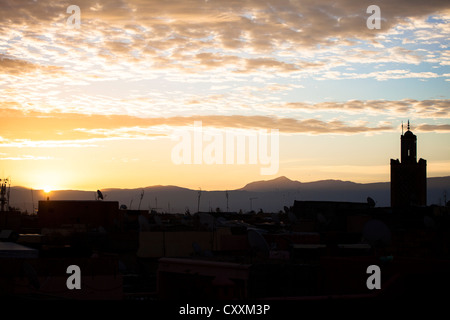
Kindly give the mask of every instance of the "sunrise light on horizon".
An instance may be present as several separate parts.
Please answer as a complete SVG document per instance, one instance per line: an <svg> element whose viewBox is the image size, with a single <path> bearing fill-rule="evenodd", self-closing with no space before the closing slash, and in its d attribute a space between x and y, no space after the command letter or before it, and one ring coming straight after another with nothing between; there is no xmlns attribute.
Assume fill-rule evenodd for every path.
<svg viewBox="0 0 450 320"><path fill-rule="evenodd" d="M400 136L408 120L418 140L417 157L427 159L427 177L450 176L450 3L443 1L332 1L288 0L250 1L230 0L146 1L135 0L93 1L6 1L0 1L0 174L11 179L12 185L48 191L65 189L94 190L106 188L138 188L155 185L175 185L192 189L223 190L240 188L251 181L268 180L281 176L304 182L332 179L364 183L389 181L389 159L400 157ZM263 133L279 133L277 171L264 176L261 169L268 167L260 141L248 150L244 163L226 162L226 134L257 135ZM208 136L202 145L202 157L210 151L209 144L218 143L214 155L223 162L209 164L207 157L197 164L194 145L191 163L175 163L173 150L181 142L176 139L176 132L194 133L196 123L201 123L203 132ZM375 3L381 9L381 29L369 29L366 22L371 15L366 8ZM80 8L79 27L69 26L67 9L71 4ZM258 152L255 163L251 162L251 152Z"/></svg>

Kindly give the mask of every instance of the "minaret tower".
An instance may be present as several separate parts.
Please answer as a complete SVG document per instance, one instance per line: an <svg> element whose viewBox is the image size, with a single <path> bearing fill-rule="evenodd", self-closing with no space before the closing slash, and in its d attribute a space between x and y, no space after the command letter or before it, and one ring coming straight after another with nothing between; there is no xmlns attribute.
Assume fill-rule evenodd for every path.
<svg viewBox="0 0 450 320"><path fill-rule="evenodd" d="M426 160L421 159L417 162L417 136L413 134L410 128L410 124L408 119L407 131L403 134L403 126L402 124L401 147L401 162L397 159L395 160L391 159L391 207L418 206L427 206L426 171Z"/></svg>
<svg viewBox="0 0 450 320"><path fill-rule="evenodd" d="M408 121L407 130L404 135L401 136L401 163L417 163L417 137L410 131L410 127L409 120Z"/></svg>

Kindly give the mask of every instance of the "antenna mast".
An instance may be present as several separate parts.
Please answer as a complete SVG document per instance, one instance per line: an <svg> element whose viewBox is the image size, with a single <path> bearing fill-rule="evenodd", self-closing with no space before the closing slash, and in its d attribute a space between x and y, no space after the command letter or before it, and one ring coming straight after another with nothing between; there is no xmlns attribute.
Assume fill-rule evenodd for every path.
<svg viewBox="0 0 450 320"><path fill-rule="evenodd" d="M199 186L198 197L198 207L197 212L201 212L199 210L200 203L201 193L201 189Z"/></svg>
<svg viewBox="0 0 450 320"><path fill-rule="evenodd" d="M252 197L248 200L250 200L250 211L252 211L252 201L255 199L259 199L256 197Z"/></svg>
<svg viewBox="0 0 450 320"><path fill-rule="evenodd" d="M158 209L162 209L163 208L159 208L157 202L157 197L155 197L155 207L153 209L155 210L156 214ZM151 208L150 210L152 210Z"/></svg>
<svg viewBox="0 0 450 320"><path fill-rule="evenodd" d="M32 205L32 214L35 214L34 199L33 193L33 189L31 187L31 191Z"/></svg>
<svg viewBox="0 0 450 320"><path fill-rule="evenodd" d="M140 199L139 203L138 210L140 210L141 202L143 198L144 194L144 190L141 191Z"/></svg>
<svg viewBox="0 0 450 320"><path fill-rule="evenodd" d="M226 206L227 210L227 214L229 212L229 208L228 204L229 196L228 191L226 191L226 198L227 204Z"/></svg>

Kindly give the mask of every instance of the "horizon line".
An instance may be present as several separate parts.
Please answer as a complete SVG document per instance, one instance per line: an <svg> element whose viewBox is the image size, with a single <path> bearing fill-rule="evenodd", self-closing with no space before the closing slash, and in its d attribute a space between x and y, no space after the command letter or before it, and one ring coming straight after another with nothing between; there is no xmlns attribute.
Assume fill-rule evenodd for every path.
<svg viewBox="0 0 450 320"><path fill-rule="evenodd" d="M284 177L285 178L293 182L297 182L305 184L310 183L322 182L327 181L333 181L348 182L356 184L362 184L366 185L369 184L386 183L390 183L390 181L366 182L357 182L349 180L333 179L323 179L319 180L307 181L303 182L298 180L293 180L285 176L280 176L275 178L267 180L257 180L246 183L243 187L235 189L217 189L211 190L201 189L201 191L211 192L216 191L236 191L240 190L244 188L248 185L252 183L264 182L268 182L276 180ZM95 192L98 190L110 190L114 189L125 190L144 189L156 187L173 187L197 191L199 190L176 185L165 185L157 184L155 185L150 185L143 187L134 187L128 188L114 187L110 187L102 188L94 190L95 189L71 189L73 188L65 189L58 189L50 190L50 192L61 191L72 191ZM14 188L21 188L28 189L34 191L40 191L45 193L49 193L44 190L44 188L38 189L33 188L20 185L12 186L10 187ZM450 175L446 176L432 176L426 177L427 179L432 178L445 178L450 177Z"/></svg>

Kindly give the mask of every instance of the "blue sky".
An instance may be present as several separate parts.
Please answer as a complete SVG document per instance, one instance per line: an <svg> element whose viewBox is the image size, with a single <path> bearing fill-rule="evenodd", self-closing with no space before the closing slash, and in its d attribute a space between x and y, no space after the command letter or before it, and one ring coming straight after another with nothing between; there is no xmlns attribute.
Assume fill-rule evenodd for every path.
<svg viewBox="0 0 450 320"><path fill-rule="evenodd" d="M77 1L81 13L79 29L68 26L67 3L58 1L6 1L0 1L0 109L5 125L0 128L0 164L7 175L15 178L17 184L39 188L47 178L52 188L96 189L97 181L108 187L136 187L158 184L173 184L196 188L201 185L206 189L239 187L250 181L273 178L282 175L301 181L335 179L372 182L389 180L389 159L398 157L401 123L410 119L413 131L419 138L419 156L428 159L428 176L450 175L450 40L450 6L444 1L376 1L381 11L381 29L367 29L366 20L371 16L365 12L371 1L280 0L266 1L217 0L153 1L128 0L98 1ZM280 169L274 176L261 176L258 166L175 166L169 158L174 144L170 137L175 129L190 129L197 120L202 120L204 129L280 130Z"/></svg>

